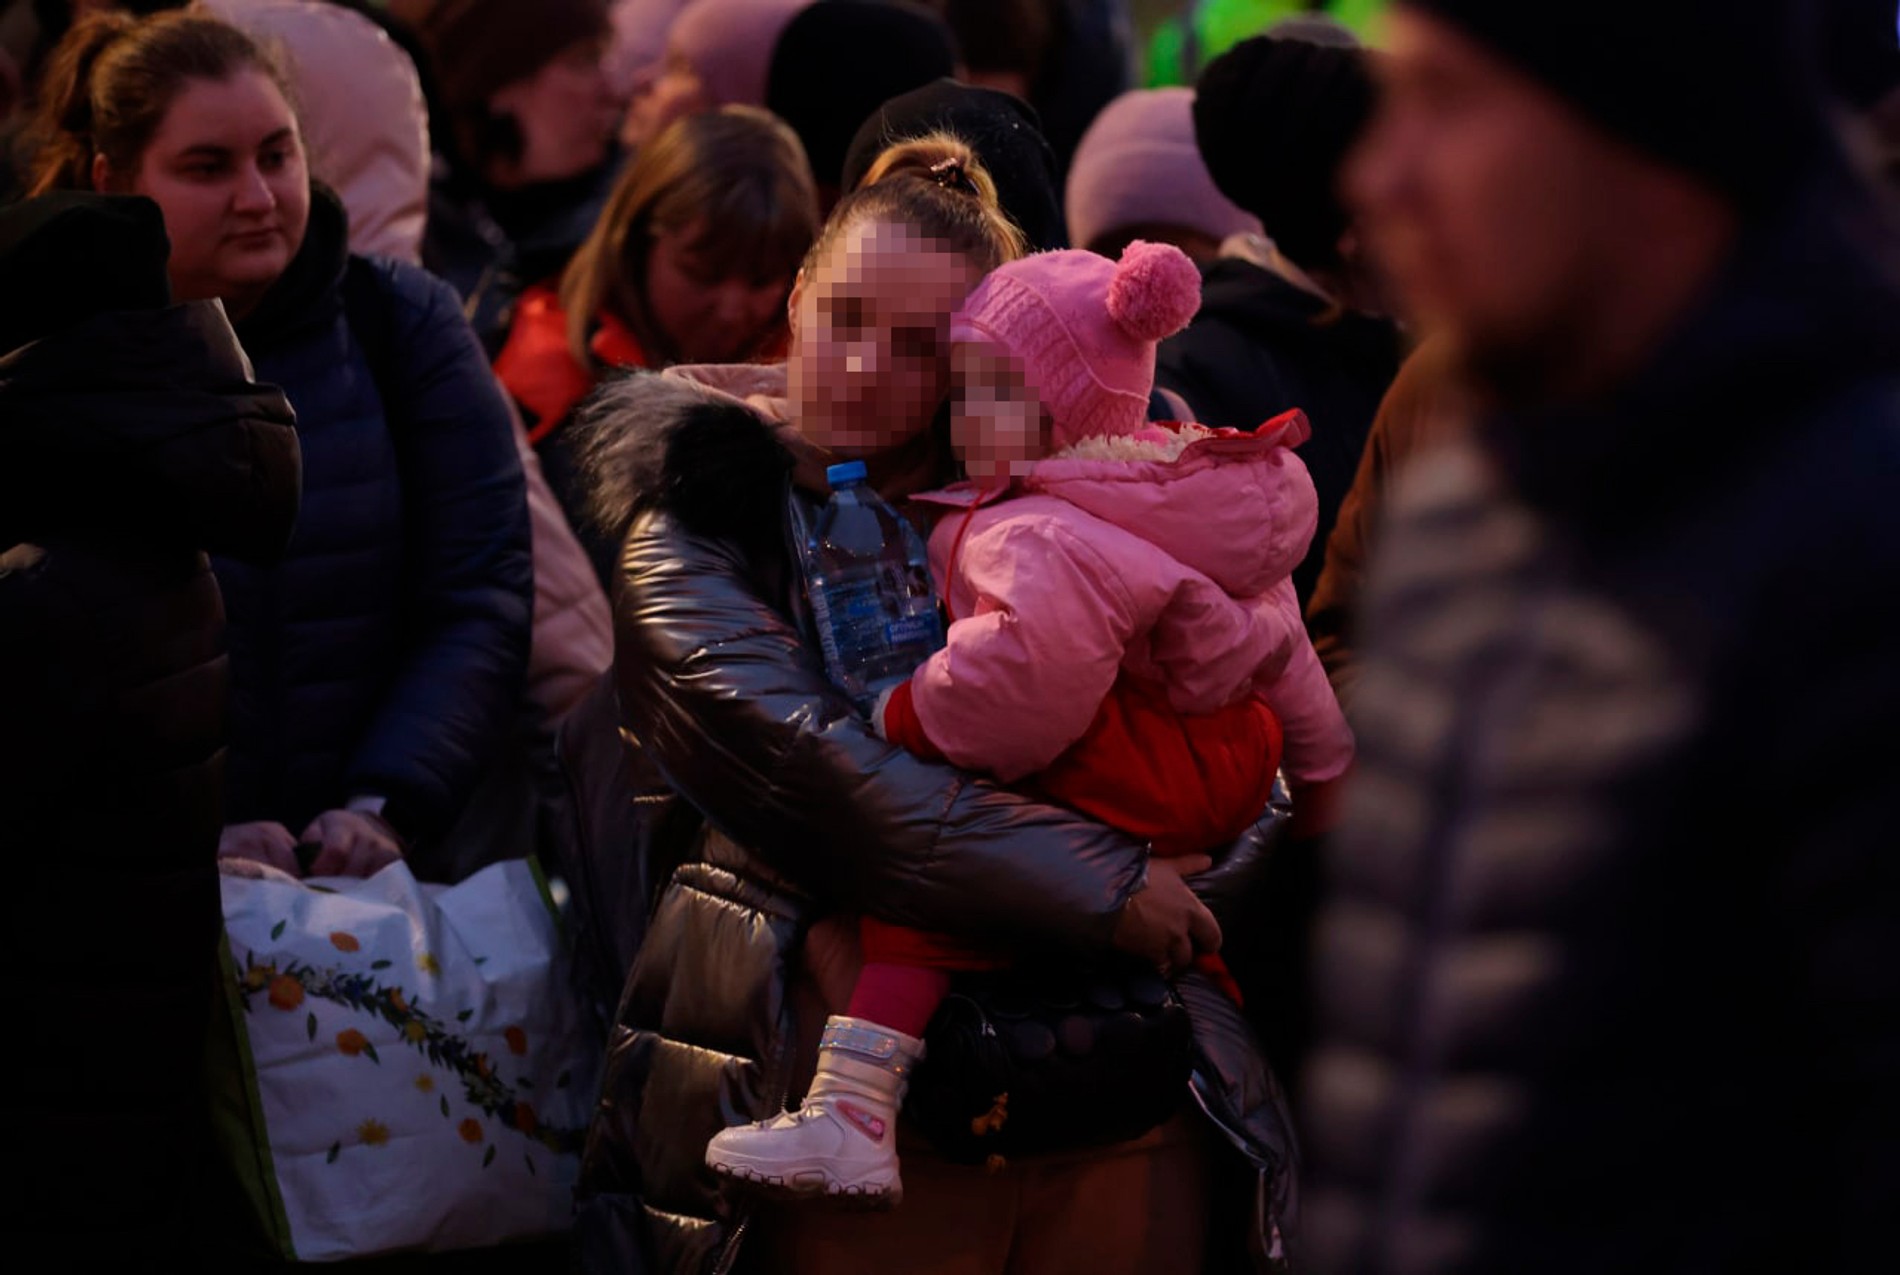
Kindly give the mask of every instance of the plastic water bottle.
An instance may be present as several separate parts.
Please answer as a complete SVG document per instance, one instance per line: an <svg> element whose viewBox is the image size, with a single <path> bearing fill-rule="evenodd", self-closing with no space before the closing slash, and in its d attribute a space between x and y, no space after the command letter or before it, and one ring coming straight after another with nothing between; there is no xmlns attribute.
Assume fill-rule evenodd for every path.
<svg viewBox="0 0 1900 1275"><path fill-rule="evenodd" d="M944 644L944 623L930 577L926 546L911 525L869 487L863 461L830 466L826 474L834 495L818 515L802 555L802 568L829 675L867 715L883 691L904 681L931 654Z"/></svg>

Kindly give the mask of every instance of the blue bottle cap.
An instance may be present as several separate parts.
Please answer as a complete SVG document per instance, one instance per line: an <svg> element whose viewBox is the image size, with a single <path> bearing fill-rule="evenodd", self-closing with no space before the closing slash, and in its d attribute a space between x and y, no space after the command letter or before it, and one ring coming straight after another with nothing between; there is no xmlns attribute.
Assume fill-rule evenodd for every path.
<svg viewBox="0 0 1900 1275"><path fill-rule="evenodd" d="M829 466L825 474L828 484L835 487L855 481L865 481L868 473L866 463L860 459Z"/></svg>

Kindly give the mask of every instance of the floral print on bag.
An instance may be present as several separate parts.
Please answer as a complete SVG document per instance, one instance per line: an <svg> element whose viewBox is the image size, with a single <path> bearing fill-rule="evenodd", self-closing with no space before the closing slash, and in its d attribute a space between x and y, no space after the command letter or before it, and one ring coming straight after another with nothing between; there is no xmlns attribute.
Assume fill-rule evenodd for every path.
<svg viewBox="0 0 1900 1275"><path fill-rule="evenodd" d="M386 959L371 962L371 973L319 967L296 960L260 963L248 953L235 981L247 1014L260 994L277 1010L291 1013L312 1000L369 1016L394 1029L400 1042L418 1051L435 1067L454 1073L462 1082L463 1101L505 1128L538 1142L558 1155L579 1152L585 1129L543 1123L520 1091L533 1087L525 1074L510 1084L500 1074L493 1059L441 1021L414 1007L402 987L381 985L374 973L391 965ZM338 1139L329 1149L326 1162L335 1163L348 1143L377 1148L388 1144L392 1132L385 1121L371 1116L356 1124L349 1139ZM334 1046L340 1054L380 1065L382 1060L367 1032L350 1026L335 1033ZM461 1141L475 1146L487 1142L486 1125L471 1115L451 1126ZM525 1029L512 1024L501 1033L509 1055L525 1058L530 1048ZM332 945L345 954L361 951L358 939L340 930L329 936ZM424 1100L437 1086L426 1072L415 1079L414 1087ZM455 1118L448 1094L441 1094L436 1107L445 1122ZM307 1016L307 1034L314 1043L319 1033L318 1015L313 1007ZM434 956L417 961L426 973L438 972ZM489 1142L482 1166L493 1163L498 1148ZM456 1016L465 1024L475 1011L466 1008ZM570 1077L563 1071L555 1087L566 1088Z"/></svg>

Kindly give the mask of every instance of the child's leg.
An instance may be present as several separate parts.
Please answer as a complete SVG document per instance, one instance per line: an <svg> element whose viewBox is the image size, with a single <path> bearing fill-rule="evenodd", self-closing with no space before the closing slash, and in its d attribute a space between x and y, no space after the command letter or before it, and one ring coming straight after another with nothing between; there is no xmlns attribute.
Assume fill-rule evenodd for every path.
<svg viewBox="0 0 1900 1275"><path fill-rule="evenodd" d="M1002 963L992 956L946 937L892 925L867 917L862 920L860 933L866 962L853 993L848 1012L851 1017L875 1022L914 1037L920 1037L949 989L952 971L998 968Z"/></svg>
<svg viewBox="0 0 1900 1275"><path fill-rule="evenodd" d="M861 928L866 964L853 994L849 1015L829 1018L821 1041L817 1073L799 1111L750 1125L729 1128L711 1139L705 1156L710 1167L723 1176L795 1194L843 1195L891 1203L901 1198L902 1188L895 1148L895 1127L912 1066L923 1053L922 1033L948 989L951 970L999 967L995 958L944 938L866 919Z"/></svg>
<svg viewBox="0 0 1900 1275"><path fill-rule="evenodd" d="M867 963L859 977L847 1010L849 1017L870 1021L914 1037L921 1037L949 989L951 980L950 972L923 967L883 963Z"/></svg>

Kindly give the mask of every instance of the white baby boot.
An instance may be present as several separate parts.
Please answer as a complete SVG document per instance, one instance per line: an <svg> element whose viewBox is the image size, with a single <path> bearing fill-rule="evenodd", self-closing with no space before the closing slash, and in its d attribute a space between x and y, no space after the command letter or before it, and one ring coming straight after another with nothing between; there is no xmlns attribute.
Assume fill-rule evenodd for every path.
<svg viewBox="0 0 1900 1275"><path fill-rule="evenodd" d="M833 1015L827 1022L821 1041L816 1075L801 1108L754 1124L726 1129L709 1141L706 1163L717 1173L780 1195L848 1197L888 1207L901 1201L902 1188L895 1146L896 1124L913 1063L924 1053L922 1041L865 1020Z"/></svg>

